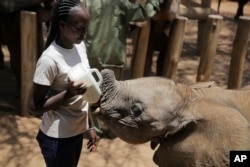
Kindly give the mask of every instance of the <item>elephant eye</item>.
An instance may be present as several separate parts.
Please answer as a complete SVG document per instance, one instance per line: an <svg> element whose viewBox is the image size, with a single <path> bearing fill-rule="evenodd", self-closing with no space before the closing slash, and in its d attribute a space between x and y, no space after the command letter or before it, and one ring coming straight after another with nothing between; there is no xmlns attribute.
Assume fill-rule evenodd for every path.
<svg viewBox="0 0 250 167"><path fill-rule="evenodd" d="M142 111L138 105L133 105L130 110L132 115L136 117L139 117L137 116L141 115Z"/></svg>

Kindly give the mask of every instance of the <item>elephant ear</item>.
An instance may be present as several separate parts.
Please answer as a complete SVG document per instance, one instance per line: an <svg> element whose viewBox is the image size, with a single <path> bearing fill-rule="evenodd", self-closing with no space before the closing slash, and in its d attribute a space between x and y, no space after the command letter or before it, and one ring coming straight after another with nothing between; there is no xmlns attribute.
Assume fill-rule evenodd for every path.
<svg viewBox="0 0 250 167"><path fill-rule="evenodd" d="M179 139L180 141L183 137L184 138L188 136L195 131L197 126L198 122L197 120L187 120L185 121L180 123L176 122L175 122L171 125L173 126L172 130L165 133L164 138L165 140L169 138L175 137Z"/></svg>
<svg viewBox="0 0 250 167"><path fill-rule="evenodd" d="M161 136L155 137L151 139L151 141L150 145L152 150L154 150L157 146L163 142L164 142L170 138L177 138L178 140L182 140L182 138L184 138L188 136L195 131L197 125L197 121L192 119L191 119L181 122L181 123L177 121L172 122L170 126L172 127L169 127L168 125L168 129L166 133Z"/></svg>
<svg viewBox="0 0 250 167"><path fill-rule="evenodd" d="M168 124L166 134L165 132L164 138L166 138L171 135L171 136L181 131L183 131L189 128L191 125L196 124L197 124L197 119L194 118L193 115L186 115L182 114L182 115L177 117L172 121Z"/></svg>

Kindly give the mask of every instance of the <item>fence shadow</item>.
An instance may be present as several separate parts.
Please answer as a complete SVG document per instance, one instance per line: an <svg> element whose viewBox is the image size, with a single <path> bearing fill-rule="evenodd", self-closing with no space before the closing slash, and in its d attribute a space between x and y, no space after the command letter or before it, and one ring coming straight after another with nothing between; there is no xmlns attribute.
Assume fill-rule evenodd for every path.
<svg viewBox="0 0 250 167"><path fill-rule="evenodd" d="M40 155L40 151L35 140L35 136L38 129L39 120L32 118L24 118L19 116L12 113L8 113L0 112L0 125L1 129L0 134L1 135L0 142L0 166L17 167L21 167L28 166L37 165L36 163L37 159L41 159Z"/></svg>

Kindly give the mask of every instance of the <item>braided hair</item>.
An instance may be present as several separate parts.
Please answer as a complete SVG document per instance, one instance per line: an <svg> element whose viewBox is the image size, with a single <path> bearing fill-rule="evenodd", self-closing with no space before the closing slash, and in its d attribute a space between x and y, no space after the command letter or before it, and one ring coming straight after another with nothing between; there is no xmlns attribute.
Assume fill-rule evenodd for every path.
<svg viewBox="0 0 250 167"><path fill-rule="evenodd" d="M76 6L80 6L81 4L80 0L56 0L56 1L53 7L51 15L52 15L50 26L50 29L49 34L47 40L45 44L45 50L50 45L57 36L59 31L59 22L60 20L67 21L67 20L69 16L70 9Z"/></svg>

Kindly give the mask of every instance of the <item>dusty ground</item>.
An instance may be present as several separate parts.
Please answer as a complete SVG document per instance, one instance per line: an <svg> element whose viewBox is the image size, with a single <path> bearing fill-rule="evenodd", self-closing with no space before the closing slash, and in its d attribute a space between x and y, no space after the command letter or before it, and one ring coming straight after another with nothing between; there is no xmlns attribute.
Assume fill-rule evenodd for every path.
<svg viewBox="0 0 250 167"><path fill-rule="evenodd" d="M38 146L35 140L35 136L40 122L40 119L19 117L20 109L19 100L15 88L15 79L10 69L9 70L8 56L5 57L6 65L6 69L0 69L0 151L0 167L43 167L45 166ZM79 164L79 166L86 166L101 167L105 166L110 167L151 167L156 166L152 161L153 152L150 148L149 143L141 145L130 145L117 138L113 140L102 139L99 146L99 150L94 153L88 153L86 147L86 140L84 146ZM237 23L233 19L237 6L235 2L226 2L224 1L221 6L221 15L224 17L223 24L218 43L218 49L213 68L213 73L211 79L215 81L219 85L223 87L227 85L229 63L232 49L232 45L237 27ZM193 20L188 20L182 54L178 67L177 77L176 79L178 82L189 83L195 82L199 59L196 53L197 22ZM243 85L250 84L250 46L248 49L243 80ZM249 2L245 8L245 15L250 16L250 4ZM216 3L213 3L213 9L216 9ZM152 68L154 72L155 67L155 63Z"/></svg>

